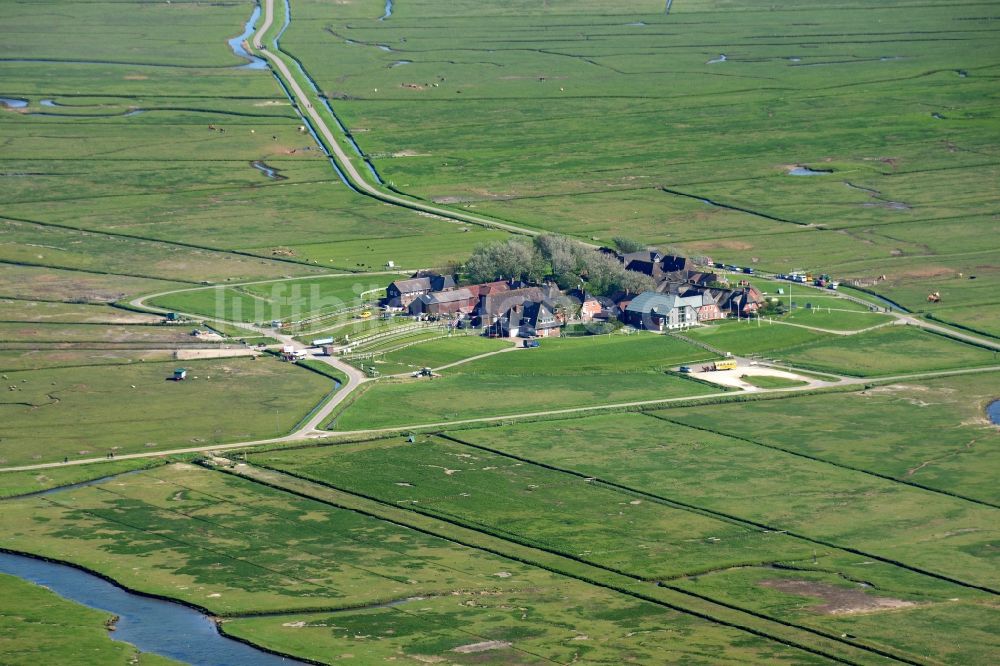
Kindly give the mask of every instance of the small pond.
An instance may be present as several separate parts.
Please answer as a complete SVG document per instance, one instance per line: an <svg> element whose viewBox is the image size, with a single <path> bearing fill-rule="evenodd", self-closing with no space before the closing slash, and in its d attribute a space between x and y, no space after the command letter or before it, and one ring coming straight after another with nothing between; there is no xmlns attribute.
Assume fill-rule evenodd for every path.
<svg viewBox="0 0 1000 666"><path fill-rule="evenodd" d="M986 410L989 421L995 425L1000 425L1000 400L995 400L988 405Z"/></svg>
<svg viewBox="0 0 1000 666"><path fill-rule="evenodd" d="M191 664L211 664L215 666L288 666L302 662L269 653L220 635L212 618L184 605L131 593L97 576L70 566L9 553L0 553L0 572L43 586L69 600L117 615L116 629L109 637L135 645L142 652L153 653Z"/></svg>
<svg viewBox="0 0 1000 666"><path fill-rule="evenodd" d="M25 108L28 104L28 100L25 99L0 97L0 105L5 106L11 108Z"/></svg>
<svg viewBox="0 0 1000 666"><path fill-rule="evenodd" d="M820 176L832 174L832 170L815 170L802 166L798 166L791 169L786 173L793 176Z"/></svg>
<svg viewBox="0 0 1000 666"><path fill-rule="evenodd" d="M727 61L727 57L725 54L721 54L717 57L707 61L706 64L714 64L721 63Z"/></svg>

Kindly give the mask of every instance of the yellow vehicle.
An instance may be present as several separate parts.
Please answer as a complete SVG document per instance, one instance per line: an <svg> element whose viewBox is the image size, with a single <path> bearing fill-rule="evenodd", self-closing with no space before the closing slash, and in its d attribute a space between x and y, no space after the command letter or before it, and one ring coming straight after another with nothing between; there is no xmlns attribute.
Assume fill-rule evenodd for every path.
<svg viewBox="0 0 1000 666"><path fill-rule="evenodd" d="M372 312L367 310L361 312L359 316L362 318L368 318L372 316Z"/></svg>
<svg viewBox="0 0 1000 666"><path fill-rule="evenodd" d="M727 359L714 362L714 370L718 371L729 370L735 370L737 367L737 361L734 359Z"/></svg>

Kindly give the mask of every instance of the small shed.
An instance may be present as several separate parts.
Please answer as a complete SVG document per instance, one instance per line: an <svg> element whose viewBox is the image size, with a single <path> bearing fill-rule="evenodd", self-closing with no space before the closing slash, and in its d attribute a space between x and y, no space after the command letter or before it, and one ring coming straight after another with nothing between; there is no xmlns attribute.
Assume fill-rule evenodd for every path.
<svg viewBox="0 0 1000 666"><path fill-rule="evenodd" d="M183 368L178 368L174 370L173 377L173 381L181 381L186 379L187 375L187 370Z"/></svg>

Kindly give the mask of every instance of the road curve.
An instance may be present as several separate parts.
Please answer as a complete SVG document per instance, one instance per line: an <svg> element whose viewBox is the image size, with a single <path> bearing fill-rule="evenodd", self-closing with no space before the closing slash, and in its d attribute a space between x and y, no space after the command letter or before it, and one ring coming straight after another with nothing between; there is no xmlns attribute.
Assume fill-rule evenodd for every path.
<svg viewBox="0 0 1000 666"><path fill-rule="evenodd" d="M252 45L260 57L264 58L282 78L300 111L306 115L333 152L338 164L353 187L366 194L385 202L463 222L500 229L523 235L536 236L544 232L480 216L458 212L424 203L408 198L385 192L367 182L338 142L326 122L317 111L309 97L300 85L283 59L264 44L264 36L273 25L274 17L274 0L263 0L263 22L252 38Z"/></svg>
<svg viewBox="0 0 1000 666"><path fill-rule="evenodd" d="M285 441L306 438L317 432L321 432L320 427L332 412L362 383L368 380L358 369L340 360L330 356L308 353L306 358L327 364L344 374L349 380L340 386L330 399L311 415L307 421L289 435L269 441ZM281 334L272 329L261 327L254 324L242 322L230 322L224 319L182 312L177 313L197 321L211 321L240 326L265 336L275 338L283 346L291 346L297 350L312 348L288 335ZM166 309L146 304L147 299L175 292L165 292L136 298L129 302L132 306L150 311L164 313L169 312ZM129 456L120 456L116 459L126 458Z"/></svg>

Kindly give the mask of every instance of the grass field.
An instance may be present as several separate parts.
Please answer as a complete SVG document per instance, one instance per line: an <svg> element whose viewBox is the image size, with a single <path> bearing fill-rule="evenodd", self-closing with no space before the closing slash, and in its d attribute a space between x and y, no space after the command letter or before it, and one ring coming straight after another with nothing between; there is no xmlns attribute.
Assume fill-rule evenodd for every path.
<svg viewBox="0 0 1000 666"><path fill-rule="evenodd" d="M770 615L778 615L807 625L820 626L839 633L865 637L885 649L907 651L924 659L933 658L945 663L984 663L999 647L994 630L997 620L996 611L985 598L957 599L945 596L944 590L934 593L916 583L909 594L894 586L880 586L874 591L865 583L854 582L824 571L787 571L748 569L700 576L680 583L680 587L750 607ZM938 641L940 631L963 638L953 641ZM880 613L878 603L886 604Z"/></svg>
<svg viewBox="0 0 1000 666"><path fill-rule="evenodd" d="M159 291L166 291L186 287L182 283L153 279L81 272L41 267L0 264L0 295L6 299L49 301L73 303L110 303L135 295Z"/></svg>
<svg viewBox="0 0 1000 666"><path fill-rule="evenodd" d="M364 391L331 425L341 431L424 423L434 423L481 417L539 412L553 409L703 395L723 390L664 373L670 365L711 357L711 353L677 339L649 334L632 336L617 335L544 340L539 348L519 350L474 361L445 370L442 377L429 379L384 380Z"/></svg>
<svg viewBox="0 0 1000 666"><path fill-rule="evenodd" d="M825 340L798 346L786 351L777 352L778 357L793 364L821 371L829 371L858 376L876 376L994 364L998 358L995 352L910 327L890 327L867 332L852 336Z"/></svg>
<svg viewBox="0 0 1000 666"><path fill-rule="evenodd" d="M4 599L3 612L0 616L0 650L4 655L4 663L14 666L26 666L42 663L71 663L92 666L167 666L180 663L160 656L140 653L136 648L126 643L112 640L105 624L113 618L111 614L68 601L43 587L28 583L12 576L0 574L0 598Z"/></svg>
<svg viewBox="0 0 1000 666"><path fill-rule="evenodd" d="M448 337L441 337L440 331L434 331L431 339L411 345L409 337L397 343L404 348L387 352L371 362L365 361L366 366L373 364L383 375L408 372L427 367L435 368L456 363L475 356L512 348L512 342L508 340L486 338L476 335L455 335Z"/></svg>
<svg viewBox="0 0 1000 666"><path fill-rule="evenodd" d="M648 416L626 415L587 418L574 423L561 421L454 433L456 438L549 465L625 485L631 488L762 523L843 547L852 547L890 559L986 585L995 585L994 556L989 546L996 509L814 461L795 457L704 430L695 430ZM832 566L847 566L843 573L857 572L858 561L826 551ZM665 410L662 415L670 419L675 410Z"/></svg>
<svg viewBox="0 0 1000 666"><path fill-rule="evenodd" d="M769 646L755 638L735 638L730 631L719 628L706 632L688 617L645 604L628 602L602 590L588 590L579 584L563 583L557 588L496 592L465 602L446 597L414 600L389 608L340 613L287 615L276 618L245 618L225 622L224 632L262 643L279 650L326 662L330 655L364 655L365 659L417 665L436 658L450 664L514 663L521 664L566 663L611 664L625 660L634 663L711 663L723 657L729 663L789 662L809 663L807 656ZM462 652L455 649L479 643L497 640L498 646L483 652ZM503 645L513 639L513 646Z"/></svg>
<svg viewBox="0 0 1000 666"><path fill-rule="evenodd" d="M563 553L573 554L605 567L628 571L648 579L671 578L689 572L786 559L792 561L809 557L812 547L796 540L647 501L637 500L633 495L590 484L581 479L438 439L421 438L417 445L397 442L338 447L335 454L329 449L260 454L249 458L269 467L295 472L355 493L375 497L395 505L412 505L421 512L458 520L479 530Z"/></svg>
<svg viewBox="0 0 1000 666"><path fill-rule="evenodd" d="M5 322L116 324L150 324L159 323L162 318L155 315L134 312L106 305L86 304L77 304L23 300L0 299L0 321Z"/></svg>
<svg viewBox="0 0 1000 666"><path fill-rule="evenodd" d="M997 119L985 101L996 66L993 27L975 8L959 5L913 7L894 2L780 7L744 0L730 3L680 2L668 15L650 3L517 5L498 11L477 4L433 2L397 11L390 21L372 21L382 10L377 2L330 8L301 3L281 43L304 63L386 181L405 191L535 226L605 240L626 231L658 243L676 243L727 261L752 262L776 270L817 269L867 281L886 273L886 294L902 284L914 290L906 302L917 306L931 290L958 288L958 273L977 276L995 289L998 274L987 258L997 250L995 234L987 234L998 172L990 160ZM832 172L812 178L787 175L795 164Z"/></svg>
<svg viewBox="0 0 1000 666"><path fill-rule="evenodd" d="M151 299L150 305L192 314L245 322L268 323L272 320L297 320L308 315L327 314L364 304L380 297L380 293L394 276L331 276L299 280L285 280L228 287L216 287L180 292ZM364 292L372 292L362 298Z"/></svg>
<svg viewBox="0 0 1000 666"><path fill-rule="evenodd" d="M850 585L849 581L866 580L870 586L849 601L858 609L884 595L921 608L971 642L985 635L998 620L987 595L885 562L874 562L832 547L830 542L946 573L959 571L989 585L995 580L988 545L993 510L946 498L929 509L927 491L903 488L850 471L833 471L826 465L754 450L740 441L684 429L646 416L628 415L459 432L458 437L517 455L518 459L436 438L420 438L415 444L384 442L252 455L250 461L285 470L425 515L444 517L483 532L573 556L595 564L660 579L670 584L761 611L747 578L820 578ZM785 606L765 608L769 616L830 630L846 625L836 623L837 613L800 613L785 596ZM706 523L698 508L769 523L777 532L755 530L741 538L731 525ZM883 644L898 643L893 626L887 627L874 620L854 624L865 629L865 640ZM944 524L976 525L975 535L940 534ZM782 529L826 540L826 546L782 535ZM920 642L933 656L948 656L953 650ZM642 493L697 507L694 511L676 508ZM718 576L733 579L731 586L700 585ZM585 480L590 475L625 486L621 489ZM954 561L956 540L964 538L962 562ZM977 645L970 653L984 657L990 648ZM780 554L778 560L759 560L768 550ZM836 516L827 516L829 505L837 505ZM574 476L542 465L575 471Z"/></svg>
<svg viewBox="0 0 1000 666"><path fill-rule="evenodd" d="M186 326L136 325L29 323L0 323L0 342L29 341L35 343L112 343L136 345L146 344L153 348L172 348L194 344L205 344L192 335L192 328Z"/></svg>
<svg viewBox="0 0 1000 666"><path fill-rule="evenodd" d="M30 494L70 485L87 482L136 470L146 469L158 466L163 463L155 459L142 459L138 460L121 460L110 462L30 471L0 472L0 499Z"/></svg>
<svg viewBox="0 0 1000 666"><path fill-rule="evenodd" d="M859 331L890 323L892 319L889 315L865 312L838 310L834 309L840 304L834 304L826 310L816 306L814 301L811 309L802 308L796 309L779 319L783 321L803 326L838 331Z"/></svg>
<svg viewBox="0 0 1000 666"><path fill-rule="evenodd" d="M0 474L0 545L82 565L134 587L205 607L234 635L325 663L830 663L784 640L850 663L990 664L997 652L997 429L986 421L983 407L1000 396L994 372L864 386L872 378L997 364L996 353L911 327L879 326L892 320L830 293L753 277L762 290L796 304L780 323L723 322L682 333L725 353L768 356L796 366L864 378L844 391L688 407L463 429L439 435L251 453L249 462L276 465L326 485L244 464L221 471L156 458L157 452L284 435L346 378L325 363L299 368L267 357L179 362L168 358L200 321L174 329L150 325L160 318L112 307L155 293L154 305L212 319L224 335L248 337L241 324L310 319L289 330L304 340L388 331L399 321L354 325L340 309L376 298L394 276L369 273L462 264L476 244L509 235L388 204L347 187L304 125L299 107L322 99L290 101L269 70L246 68L225 42L240 33L254 2L50 2L0 6L6 57L0 60L0 97L25 100L23 108L0 105L0 396L0 467L143 452L151 458ZM993 3L658 0L401 0L383 20L385 0L276 2L284 59L296 58L359 148L338 137L367 177L362 151L388 187L439 206L608 246L616 235L765 271L809 270L880 293L915 314L1000 336L996 77L1000 53ZM438 378L366 382L328 420L338 430L397 427L722 392L667 371L717 356L680 338L639 334L558 339L446 368ZM165 663L107 639L102 616L0 575L0 663ZM444 366L511 344L429 330L363 344L383 375ZM15 495L131 471L98 484L18 499ZM190 370L187 382L164 381L179 364Z"/></svg>
<svg viewBox="0 0 1000 666"><path fill-rule="evenodd" d="M367 655L392 656L409 664L446 654L452 663L479 663L483 655L452 650L492 640L500 643L490 655L525 664L587 653L600 663L630 653L638 662L668 654L680 661L709 661L719 654L736 663L782 662L817 663L809 655L745 633L621 595L500 556L417 532L396 524L276 490L238 478L184 465L173 465L42 498L11 501L9 510L0 515L9 545L74 562L100 572L114 572L120 581L137 589L185 600L226 616L280 610L282 615L225 620L224 630L270 647L328 661L330 648L350 647Z"/></svg>
<svg viewBox="0 0 1000 666"><path fill-rule="evenodd" d="M740 377L741 380L759 388L771 389L804 386L807 382L790 378L777 376L757 375L744 375Z"/></svg>
<svg viewBox="0 0 1000 666"><path fill-rule="evenodd" d="M115 364L125 364L134 362L165 361L174 358L174 352L169 350L123 350L101 349L28 349L13 351L0 351L0 368L3 372L61 367L89 366Z"/></svg>
<svg viewBox="0 0 1000 666"><path fill-rule="evenodd" d="M257 439L284 434L332 388L330 381L277 360L241 358L184 362L189 379L182 382L168 381L178 363L135 363L127 365L78 368L60 368L5 373L4 384L14 389L3 391L0 405L4 415L4 433L0 448L0 457L7 466L80 458L99 457L113 451L118 454L195 446L206 443Z"/></svg>
<svg viewBox="0 0 1000 666"><path fill-rule="evenodd" d="M717 349L738 355L755 354L770 354L778 350L824 339L826 334L802 328L770 323L765 320L757 321L742 320L724 322L706 326L691 328L683 333L694 340L708 344Z"/></svg>
<svg viewBox="0 0 1000 666"><path fill-rule="evenodd" d="M135 589L171 596L225 614L264 610L338 609L421 595L445 594L455 589L517 588L526 583L518 578L532 575L532 569L476 552L463 552L445 541L430 538L366 516L295 497L247 481L185 465L174 465L115 479L104 484L26 500L13 500L2 516L10 547L71 561L103 573L114 573L119 581ZM492 574L503 569L514 574L507 582ZM19 506L31 509L28 513L12 510Z"/></svg>
<svg viewBox="0 0 1000 666"><path fill-rule="evenodd" d="M903 382L845 394L795 397L783 400L727 405L724 409L696 407L670 410L663 415L676 421L778 447L797 453L994 503L1000 503L993 476L1000 461L993 443L999 435L985 417L985 406L997 396L997 372L980 375Z"/></svg>

